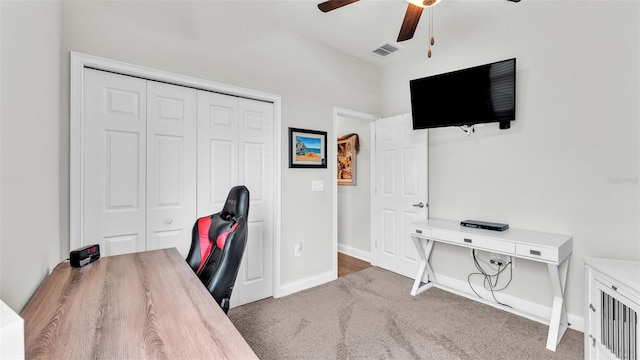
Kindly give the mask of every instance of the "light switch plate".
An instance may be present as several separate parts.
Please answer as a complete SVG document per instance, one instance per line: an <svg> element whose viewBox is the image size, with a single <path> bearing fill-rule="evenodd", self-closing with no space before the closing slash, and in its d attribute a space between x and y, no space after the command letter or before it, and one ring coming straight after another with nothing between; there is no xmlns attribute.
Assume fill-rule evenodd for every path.
<svg viewBox="0 0 640 360"><path fill-rule="evenodd" d="M313 180L311 186L311 190L315 192L319 192L324 191L324 181L322 180Z"/></svg>

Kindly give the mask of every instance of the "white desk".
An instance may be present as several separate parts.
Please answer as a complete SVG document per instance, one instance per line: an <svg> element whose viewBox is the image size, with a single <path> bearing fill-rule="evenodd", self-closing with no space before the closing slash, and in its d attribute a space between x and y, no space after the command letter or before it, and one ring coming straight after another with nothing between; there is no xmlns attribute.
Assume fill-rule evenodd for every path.
<svg viewBox="0 0 640 360"><path fill-rule="evenodd" d="M435 242L439 242L496 253L539 262L547 263L554 297L549 325L549 329L546 348L555 351L557 345L568 326L567 316L564 301L564 291L570 255L572 251L572 237L568 235L563 235L511 229L502 232L469 228L460 226L458 221L435 219L428 220L409 224L409 233L421 259L419 269L411 293L414 296L434 286L448 290L450 289L437 283L436 277L429 263L430 256ZM516 309L515 313L525 313ZM427 280L423 281L426 272Z"/></svg>

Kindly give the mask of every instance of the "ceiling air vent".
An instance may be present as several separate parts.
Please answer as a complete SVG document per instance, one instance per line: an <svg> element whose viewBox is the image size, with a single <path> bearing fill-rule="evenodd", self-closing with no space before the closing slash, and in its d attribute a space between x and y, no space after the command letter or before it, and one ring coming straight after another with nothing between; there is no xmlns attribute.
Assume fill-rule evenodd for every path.
<svg viewBox="0 0 640 360"><path fill-rule="evenodd" d="M369 51L372 53L378 56L382 57L386 57L402 49L397 45L389 43L385 43L385 44L379 46Z"/></svg>

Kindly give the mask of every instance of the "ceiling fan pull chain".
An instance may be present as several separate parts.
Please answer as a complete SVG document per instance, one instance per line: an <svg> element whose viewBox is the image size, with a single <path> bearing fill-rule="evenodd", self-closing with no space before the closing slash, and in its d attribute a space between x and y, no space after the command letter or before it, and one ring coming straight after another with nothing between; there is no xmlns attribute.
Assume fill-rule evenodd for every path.
<svg viewBox="0 0 640 360"><path fill-rule="evenodd" d="M430 43L432 45L434 45L434 41L433 30L434 27L433 22L434 17L433 16L433 8L429 8L430 22Z"/></svg>
<svg viewBox="0 0 640 360"><path fill-rule="evenodd" d="M432 7L429 7L429 39L428 51L427 54L429 59L432 55L431 47L434 43L433 30L433 12Z"/></svg>

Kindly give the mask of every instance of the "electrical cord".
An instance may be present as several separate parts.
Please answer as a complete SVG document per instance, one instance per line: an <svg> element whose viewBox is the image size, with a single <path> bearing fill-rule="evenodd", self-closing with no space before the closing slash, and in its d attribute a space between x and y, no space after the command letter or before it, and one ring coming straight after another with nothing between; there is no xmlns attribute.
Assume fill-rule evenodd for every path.
<svg viewBox="0 0 640 360"><path fill-rule="evenodd" d="M501 291L507 288L512 280L512 263L510 260L508 263L503 265L498 262L498 272L493 275L487 275L485 278L485 282L484 286L486 290ZM508 267L510 271L510 276L508 281L502 288L496 289L498 281L498 276L507 269ZM477 259L475 259L476 267L479 271L486 273L486 271L482 268ZM487 287L486 283L491 277L495 277L495 284L490 283L490 287ZM500 267L505 266L502 268Z"/></svg>
<svg viewBox="0 0 640 360"><path fill-rule="evenodd" d="M483 284L484 288L490 291L494 301L499 304L506 307L513 308L513 307L507 304L501 302L497 300L495 296L495 292L503 290L509 285L512 280L512 262L510 261L501 269L502 265L498 264L498 271L494 274L488 274L486 270L480 265L476 256L475 249L473 249L472 254L476 268L479 272L469 274L467 280L469 285L472 290L478 297L482 299L482 296L479 295L473 287L470 280L472 276L478 275L484 277ZM499 275L508 268L510 269L510 277L507 283L503 287L496 289L498 282ZM491 280L495 278L495 282Z"/></svg>
<svg viewBox="0 0 640 360"><path fill-rule="evenodd" d="M61 265L62 264L68 261L70 261L70 258L65 258L67 259L63 260L60 262L55 266L52 268L54 269Z"/></svg>

